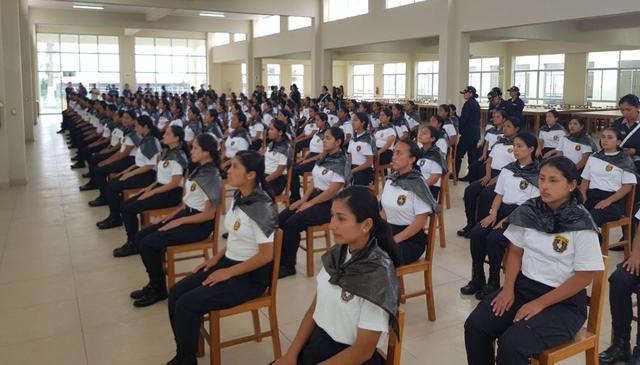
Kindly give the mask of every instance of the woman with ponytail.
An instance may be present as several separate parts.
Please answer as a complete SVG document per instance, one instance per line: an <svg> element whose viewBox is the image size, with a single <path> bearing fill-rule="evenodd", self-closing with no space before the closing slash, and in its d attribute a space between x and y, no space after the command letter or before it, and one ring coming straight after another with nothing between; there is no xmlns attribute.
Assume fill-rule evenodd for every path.
<svg viewBox="0 0 640 365"><path fill-rule="evenodd" d="M265 174L264 159L255 151L241 151L236 154L228 171L228 183L236 189L232 203L224 218L224 225L229 234L226 247L218 251L215 256L195 268L192 274L178 282L170 291L168 308L170 321L176 344L176 356L168 363L175 365L195 365L202 317L211 311L224 309L236 306L261 296L270 284L274 246L274 233L277 228L277 213L273 205L273 199L264 180Z"/></svg>
<svg viewBox="0 0 640 365"><path fill-rule="evenodd" d="M184 130L185 136L185 140L190 146L194 140L198 135L202 133L203 127L202 117L199 109L195 106L191 106L187 114L187 124Z"/></svg>
<svg viewBox="0 0 640 365"><path fill-rule="evenodd" d="M269 127L268 134L269 144L265 153L265 167L266 181L271 187L275 195L280 195L285 190L288 170L292 160L292 150L286 130L286 124L279 120L274 120Z"/></svg>
<svg viewBox="0 0 640 365"><path fill-rule="evenodd" d="M175 125L169 127L165 133L162 142L167 148L162 152L156 167L156 181L122 203L121 213L127 237L126 243L112 252L115 257L123 257L133 255L138 253L137 245L135 239L139 229L138 215L148 210L174 207L180 205L184 183L184 176L187 170L189 154L184 139L184 128Z"/></svg>
<svg viewBox="0 0 640 365"><path fill-rule="evenodd" d="M170 112L171 110L171 121L169 125L177 125L181 127L185 126L184 125L184 120L185 118L184 113L184 109L183 105L180 101L176 99L171 105Z"/></svg>
<svg viewBox="0 0 640 365"><path fill-rule="evenodd" d="M203 122L204 124L203 129L203 133L209 134L213 136L219 144L224 136L223 130L220 122L218 118L218 113L215 109L211 109L205 112L205 116Z"/></svg>
<svg viewBox="0 0 640 365"><path fill-rule="evenodd" d="M340 192L332 202L330 227L336 242L322 257L323 267L316 279L317 285L316 294L300 325L297 333L288 350L283 357L275 361L274 365L285 365L296 364L307 365L323 363L381 365L385 362L376 350L384 342L389 329L398 334L397 312L398 308L399 286L394 268L402 263L388 226L379 214L377 200L369 188L353 186Z"/></svg>
<svg viewBox="0 0 640 365"><path fill-rule="evenodd" d="M230 132L225 142L225 160L222 165L222 168L225 169L229 166L233 157L240 151L248 150L251 144L248 129L247 131L248 125L246 117L243 112L233 113L231 117Z"/></svg>
<svg viewBox="0 0 640 365"><path fill-rule="evenodd" d="M262 115L261 110L259 105L253 105L250 110L249 125L249 132L251 140L250 150L258 151L262 148L264 140L264 134L265 126L262 121Z"/></svg>
<svg viewBox="0 0 640 365"><path fill-rule="evenodd" d="M129 295L134 301L133 306L138 307L145 307L167 298L167 292L163 264L164 250L169 246L192 243L206 239L212 232L214 219L220 219L215 216L217 207L222 201L222 182L219 170L219 155L217 142L210 134L201 134L196 139L192 147L191 159L199 166L189 176L185 183L185 187L181 205L159 223L150 226L138 232L134 239L149 278L149 283L141 289L133 292Z"/></svg>

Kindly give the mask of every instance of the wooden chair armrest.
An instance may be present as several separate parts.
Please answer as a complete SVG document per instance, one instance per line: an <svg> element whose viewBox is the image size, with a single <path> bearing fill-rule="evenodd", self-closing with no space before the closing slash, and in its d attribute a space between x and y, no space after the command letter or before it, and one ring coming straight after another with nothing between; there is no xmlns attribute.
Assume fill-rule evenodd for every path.
<svg viewBox="0 0 640 365"><path fill-rule="evenodd" d="M193 243L180 245L172 246L167 247L167 254L177 254L189 252L194 251L198 251L202 250L213 249L213 253L217 252L217 247L214 247L214 241L210 239L208 240Z"/></svg>
<svg viewBox="0 0 640 365"><path fill-rule="evenodd" d="M163 208L144 211L142 214L150 218L157 217L164 217L175 212L178 207L171 207L169 208Z"/></svg>

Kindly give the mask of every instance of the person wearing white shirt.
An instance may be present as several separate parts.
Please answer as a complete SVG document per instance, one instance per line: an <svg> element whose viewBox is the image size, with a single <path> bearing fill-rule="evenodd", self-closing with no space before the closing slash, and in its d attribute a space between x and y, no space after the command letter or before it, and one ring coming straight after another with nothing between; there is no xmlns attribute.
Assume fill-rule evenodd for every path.
<svg viewBox="0 0 640 365"><path fill-rule="evenodd" d="M398 136L397 132L392 123L392 113L390 109L386 108L380 111L379 118L380 124L375 130L374 135L376 143L377 152L376 153L378 161L378 165L387 165L391 163L393 152L393 148Z"/></svg>
<svg viewBox="0 0 640 365"><path fill-rule="evenodd" d="M340 127L343 131L345 135L345 146L348 146L351 139L353 135L353 128L351 123L351 119L348 108L344 104L337 110L338 121L331 126L336 126Z"/></svg>
<svg viewBox="0 0 640 365"><path fill-rule="evenodd" d="M313 137L318 130L315 123L315 118L319 111L318 107L314 105L305 108L305 116L300 120L304 123L303 127L298 127L303 130L295 137L294 141L296 156L299 151L305 148L309 149L309 145L313 138Z"/></svg>
<svg viewBox="0 0 640 365"><path fill-rule="evenodd" d="M436 144L439 138L438 130L434 127L423 123L419 128L418 136L418 140L422 147L421 155L417 163L419 169L434 198L438 200L441 184L442 176L447 172L446 159L446 154L439 149Z"/></svg>
<svg viewBox="0 0 640 365"><path fill-rule="evenodd" d="M225 141L224 147L224 154L225 160L222 165L222 169L226 170L231 162L231 159L240 151L248 150L250 146L250 138L248 130L248 123L246 117L243 112L233 113L231 117L230 128L231 131Z"/></svg>
<svg viewBox="0 0 640 365"><path fill-rule="evenodd" d="M378 201L368 188L355 186L344 190L332 201L330 227L336 242L323 257L323 266L316 278L316 293L288 350L274 365L300 364L307 365L324 363L381 365L385 362L376 349L384 343L389 331L398 332L397 318L399 286L394 267L401 265L401 260L384 221L378 212Z"/></svg>
<svg viewBox="0 0 640 365"><path fill-rule="evenodd" d="M373 167L374 142L368 131L368 126L369 122L367 113L356 112L352 118L351 124L354 130L354 135L349 144L347 151L351 164L353 180L351 184L356 185L369 186L373 181L374 174Z"/></svg>
<svg viewBox="0 0 640 365"><path fill-rule="evenodd" d="M184 125L184 108L181 102L177 101L174 101L171 105L170 109L171 113L171 120L169 124L170 125L177 125L183 127Z"/></svg>
<svg viewBox="0 0 640 365"><path fill-rule="evenodd" d="M228 171L227 183L236 188L233 200L224 218L224 227L229 233L226 246L217 252L212 258L197 266L191 274L174 285L170 290L168 304L169 318L176 345L176 356L168 363L177 365L188 364L196 364L202 317L212 311L234 307L263 295L271 283L271 277L275 234L277 227L277 214L273 205L273 197L268 191L265 175L263 158L255 151L242 151L235 156Z"/></svg>
<svg viewBox="0 0 640 365"><path fill-rule="evenodd" d="M590 136L585 131L584 121L574 118L568 123L569 134L561 138L560 142L556 150L547 154L547 157L556 156L563 156L567 157L575 163L579 171L582 171L590 154L594 151L595 146Z"/></svg>
<svg viewBox="0 0 640 365"><path fill-rule="evenodd" d="M422 151L413 141L400 141L395 145L392 163L393 173L387 177L380 200L380 204L382 208L382 215L388 222L394 235L394 240L398 245L405 264L413 263L420 258L425 251L428 239L424 229L428 220L428 215L438 209L437 203L427 186L421 173L414 168Z"/></svg>
<svg viewBox="0 0 640 365"><path fill-rule="evenodd" d="M567 133L566 131L559 122L560 113L554 109L547 111L545 118L545 124L540 128L539 137L539 142L537 156L544 158L553 151L558 148L562 139Z"/></svg>
<svg viewBox="0 0 640 365"><path fill-rule="evenodd" d="M626 197L632 190L637 181L636 176L637 172L632 159L626 152L619 149L620 141L619 133L616 129L609 127L602 132L601 140L602 150L591 155L588 159L581 176L583 180L580 187L585 206L590 212L596 224L600 226L606 222L614 221L624 217L626 204Z"/></svg>
<svg viewBox="0 0 640 365"><path fill-rule="evenodd" d="M493 111L492 120L493 125L489 128L485 130L483 146L479 159L469 164L469 171L467 176L458 178L459 180L473 182L483 177L486 171L486 162L493 147L497 142L500 137L503 137L502 128L506 115L505 111L501 109L497 109Z"/></svg>
<svg viewBox="0 0 640 365"><path fill-rule="evenodd" d="M279 120L273 120L267 131L268 135L269 143L264 153L266 181L270 186L275 196L281 195L286 187L289 164L292 159L292 149L286 131L286 127L285 123Z"/></svg>
<svg viewBox="0 0 640 365"><path fill-rule="evenodd" d="M458 132L456 128L451 121L449 117L450 112L450 108L448 104L442 104L438 106L437 115L441 117L444 121L443 127L449 138L447 143L451 146L456 146L458 139Z"/></svg>
<svg viewBox="0 0 640 365"><path fill-rule="evenodd" d="M262 113L258 105L253 105L250 110L249 127L249 132L251 140L250 150L258 151L262 148L264 141L265 124L263 124L263 120Z"/></svg>
<svg viewBox="0 0 640 365"><path fill-rule="evenodd" d="M508 242L504 236L505 224L506 217L521 204L528 200L539 196L539 166L535 156L537 148L537 138L531 134L524 132L518 134L513 141L514 155L517 160L505 166L499 174L495 189L496 195L487 216L480 221L472 228L471 232L472 280L460 290L463 295L474 295L478 299L482 299L500 288L500 272L504 254ZM489 279L487 283L484 268L484 262L487 255L489 259Z"/></svg>
<svg viewBox="0 0 640 365"><path fill-rule="evenodd" d="M315 166L315 162L320 159L324 149L324 135L328 127L328 117L326 113L315 113L314 123L317 130L314 134L309 143L309 150L302 160L296 163L293 168L293 173L291 181L290 194L289 202L292 203L300 199L300 177L305 175L303 173L311 172Z"/></svg>
<svg viewBox="0 0 640 365"><path fill-rule="evenodd" d="M510 241L505 270L505 280L502 290L485 297L468 317L465 323L465 345L469 364L493 364L502 365L524 365L530 363L531 356L572 341L587 319L587 301L586 288L591 284L595 273L605 270L596 227L589 213L579 202L579 192L577 188L578 172L573 162L565 157L555 157L542 161L539 180L540 197L528 200L511 213L506 221L510 224L503 235ZM497 357L493 354L497 340Z"/></svg>

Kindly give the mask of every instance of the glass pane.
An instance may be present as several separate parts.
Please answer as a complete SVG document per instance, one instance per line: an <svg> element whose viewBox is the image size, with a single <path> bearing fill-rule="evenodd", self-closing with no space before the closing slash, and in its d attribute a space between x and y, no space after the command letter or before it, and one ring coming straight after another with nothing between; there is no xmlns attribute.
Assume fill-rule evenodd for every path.
<svg viewBox="0 0 640 365"><path fill-rule="evenodd" d="M244 33L234 33L233 40L234 42L238 42L246 40L246 34Z"/></svg>
<svg viewBox="0 0 640 365"><path fill-rule="evenodd" d="M433 61L433 71L434 73L438 73L439 71L439 61Z"/></svg>
<svg viewBox="0 0 640 365"><path fill-rule="evenodd" d="M97 36L93 35L80 35L79 39L80 41L80 52L83 53L96 53L98 52L97 41Z"/></svg>
<svg viewBox="0 0 640 365"><path fill-rule="evenodd" d="M197 80L196 84L199 88L200 85L205 85L205 88L208 82L207 81L207 77L206 73L198 73L196 74Z"/></svg>
<svg viewBox="0 0 640 365"><path fill-rule="evenodd" d="M83 54L81 58L81 71L98 71L98 55L96 54Z"/></svg>
<svg viewBox="0 0 640 365"><path fill-rule="evenodd" d="M246 63L242 63L241 66L241 74L245 75L246 73L247 75L247 65Z"/></svg>
<svg viewBox="0 0 640 365"><path fill-rule="evenodd" d="M119 72L119 55L115 54L99 54L99 71L104 72Z"/></svg>
<svg viewBox="0 0 640 365"><path fill-rule="evenodd" d="M136 37L135 40L135 54L155 54L154 38L148 38Z"/></svg>
<svg viewBox="0 0 640 365"><path fill-rule="evenodd" d="M170 56L155 56L155 71L159 73L171 73L172 71L172 57Z"/></svg>
<svg viewBox="0 0 640 365"><path fill-rule="evenodd" d="M534 70L538 69L538 56L519 56L515 58L515 64L514 69L517 70Z"/></svg>
<svg viewBox="0 0 640 365"><path fill-rule="evenodd" d="M482 67L482 59L475 58L477 59L470 59L469 62L469 72L474 72L481 71Z"/></svg>
<svg viewBox="0 0 640 365"><path fill-rule="evenodd" d="M280 84L279 75L268 75L267 78L267 82L268 86L280 86Z"/></svg>
<svg viewBox="0 0 640 365"><path fill-rule="evenodd" d="M156 81L158 84L162 84L169 85L174 83L174 78L172 74L170 73L157 73L156 76Z"/></svg>
<svg viewBox="0 0 640 365"><path fill-rule="evenodd" d="M187 40L185 39L172 39L172 54L175 55L186 55L187 53Z"/></svg>
<svg viewBox="0 0 640 365"><path fill-rule="evenodd" d="M80 70L79 65L79 55L76 53L63 53L59 56L61 56L61 70L64 71L78 71Z"/></svg>
<svg viewBox="0 0 640 365"><path fill-rule="evenodd" d="M39 88L40 110L41 113L60 113L62 106L62 100L65 96L62 89L61 82L61 74L58 72L38 72L39 82Z"/></svg>
<svg viewBox="0 0 640 365"><path fill-rule="evenodd" d="M289 16L288 19L288 30L293 30L308 27L312 25L312 19L309 17L303 17Z"/></svg>
<svg viewBox="0 0 640 365"><path fill-rule="evenodd" d="M397 63L396 66L396 73L399 74L406 74L406 63Z"/></svg>
<svg viewBox="0 0 640 365"><path fill-rule="evenodd" d="M153 73L136 73L136 83L139 85L143 85L148 83L153 84L155 83L155 74Z"/></svg>
<svg viewBox="0 0 640 365"><path fill-rule="evenodd" d="M558 54L554 55L540 55L540 69L553 70L564 70L564 54Z"/></svg>
<svg viewBox="0 0 640 365"><path fill-rule="evenodd" d="M104 72L100 73L99 74L99 82L102 84L116 84L116 85L120 83L120 74L118 73Z"/></svg>
<svg viewBox="0 0 640 365"><path fill-rule="evenodd" d="M98 36L99 50L100 53L110 53L114 54L119 53L118 36Z"/></svg>
<svg viewBox="0 0 640 365"><path fill-rule="evenodd" d="M184 91L190 88L190 78L188 74L184 73L175 73L174 75L173 73L174 79L174 86L177 90Z"/></svg>
<svg viewBox="0 0 640 365"><path fill-rule="evenodd" d="M139 72L155 72L156 68L155 63L155 56L149 55L136 55L135 57L136 71Z"/></svg>
<svg viewBox="0 0 640 365"><path fill-rule="evenodd" d="M184 56L173 56L172 59L173 72L176 73L185 73L189 71L188 68L188 57Z"/></svg>
<svg viewBox="0 0 640 365"><path fill-rule="evenodd" d="M592 52L588 54L588 68L613 68L618 67L618 62L619 54L618 50L613 52Z"/></svg>
<svg viewBox="0 0 640 365"><path fill-rule="evenodd" d="M171 55L172 50L171 47L171 39L167 38L156 38L155 43L155 54L160 55Z"/></svg>
<svg viewBox="0 0 640 365"><path fill-rule="evenodd" d="M215 32L213 38L213 46L218 46L225 45L229 43L230 43L230 35L229 33Z"/></svg>
<svg viewBox="0 0 640 365"><path fill-rule="evenodd" d="M482 97L486 96L491 90L492 86L498 86L492 84L491 76L492 78L492 73L485 72L487 73L482 73L481 82L481 86L479 90L479 95Z"/></svg>
<svg viewBox="0 0 640 365"><path fill-rule="evenodd" d="M206 57L193 57L191 58L195 60L195 69L193 72L190 68L190 71L188 72L206 73Z"/></svg>
<svg viewBox="0 0 640 365"><path fill-rule="evenodd" d="M79 82L81 82L84 84L88 91L90 91L92 84L98 81L99 77L99 73L97 72L79 72L78 74L77 72Z"/></svg>
<svg viewBox="0 0 640 365"><path fill-rule="evenodd" d="M617 82L618 70L605 70L603 73L602 89L602 93L601 100L610 100L614 101L617 100Z"/></svg>
<svg viewBox="0 0 640 365"><path fill-rule="evenodd" d="M538 97L537 90L538 74L535 72L527 72L526 74L525 72L526 83L525 81L526 87L524 88L525 92L525 96L527 96L530 98L534 99ZM524 89L520 88L522 92L522 90Z"/></svg>
<svg viewBox="0 0 640 365"><path fill-rule="evenodd" d="M291 66L292 70L292 75L296 75L300 76L304 75L304 65L300 64L294 64Z"/></svg>
<svg viewBox="0 0 640 365"><path fill-rule="evenodd" d="M631 67L640 67L640 50L634 50L630 51L621 51L621 56L620 67L628 68Z"/></svg>
<svg viewBox="0 0 640 365"><path fill-rule="evenodd" d="M56 53L38 52L38 71L60 71L60 53Z"/></svg>
<svg viewBox="0 0 640 365"><path fill-rule="evenodd" d="M270 75L279 75L280 73L280 65L278 64L267 64L267 74Z"/></svg>
<svg viewBox="0 0 640 365"><path fill-rule="evenodd" d="M367 64L363 65L354 65L354 74L359 75L370 75L374 73L374 65L372 64Z"/></svg>
<svg viewBox="0 0 640 365"><path fill-rule="evenodd" d="M498 56L493 58L486 58L482 59L482 71L497 71L499 68L499 60Z"/></svg>
<svg viewBox="0 0 640 365"><path fill-rule="evenodd" d="M405 79L406 75L400 75L396 76L396 94L400 97L404 97L405 95L405 86L406 84Z"/></svg>
<svg viewBox="0 0 640 365"><path fill-rule="evenodd" d="M586 96L588 100L600 100L601 94L601 80L602 70L589 70L587 73L587 85L586 90L587 94Z"/></svg>
<svg viewBox="0 0 640 365"><path fill-rule="evenodd" d="M434 74L433 77L433 87L432 96L436 97L438 96L439 80L439 76L438 74Z"/></svg>
<svg viewBox="0 0 640 365"><path fill-rule="evenodd" d="M396 64L384 64L383 67L383 74L394 74L396 70Z"/></svg>
<svg viewBox="0 0 640 365"><path fill-rule="evenodd" d="M470 73L469 76L469 85L476 87L476 89L478 89L481 83L481 73Z"/></svg>
<svg viewBox="0 0 640 365"><path fill-rule="evenodd" d="M59 38L58 34L37 33L37 51L45 51L56 52L60 50Z"/></svg>
<svg viewBox="0 0 640 365"><path fill-rule="evenodd" d="M78 35L61 34L60 37L60 48L61 52L67 52L78 53L79 51L79 40Z"/></svg>
<svg viewBox="0 0 640 365"><path fill-rule="evenodd" d="M188 49L189 55L200 56L206 56L206 50L205 41L203 40L193 39L189 39L188 42Z"/></svg>
<svg viewBox="0 0 640 365"><path fill-rule="evenodd" d="M366 96L370 96L372 97L374 93L374 76L365 76L363 77L364 85L363 89L364 91L364 95Z"/></svg>

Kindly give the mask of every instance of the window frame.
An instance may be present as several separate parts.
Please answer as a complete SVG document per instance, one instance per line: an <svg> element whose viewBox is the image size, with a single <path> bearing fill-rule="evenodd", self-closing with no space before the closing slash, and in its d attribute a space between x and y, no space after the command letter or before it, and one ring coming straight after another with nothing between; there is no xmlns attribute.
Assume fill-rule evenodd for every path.
<svg viewBox="0 0 640 365"><path fill-rule="evenodd" d="M559 53L557 54L538 54L517 56L513 58L513 84L521 89L522 98L526 99L526 103L535 105L554 104L559 105L564 103L564 84L566 65L566 58L565 54ZM555 94L557 96L551 96L547 97L546 91L548 86L548 81L549 77L554 78L554 74L556 78L561 75L562 79L562 92ZM537 57L537 65L534 69L517 70L516 66L518 57ZM559 56L562 55L562 68L551 68L547 69L541 67L541 59L544 57ZM534 98L527 94L529 89L528 85L531 75L535 75L535 89L536 93ZM523 85L517 76L524 75L524 83ZM560 85L551 83L551 85Z"/></svg>
<svg viewBox="0 0 640 365"><path fill-rule="evenodd" d="M431 60L429 61L418 61L416 64L416 88L415 92L416 98L421 98L433 100L438 100L439 76L439 60ZM431 88L432 94L420 94L420 84L421 76L426 79L430 79ZM420 63L432 63L431 72L420 72Z"/></svg>
<svg viewBox="0 0 640 365"><path fill-rule="evenodd" d="M373 98L375 95L375 64L357 64L353 66L352 78L353 92L353 97L360 98ZM369 73L368 69L366 73L356 73L356 67L370 67L371 69ZM362 90L356 90L357 79L360 79L362 82ZM367 93L366 86L368 80L372 86L371 93Z"/></svg>

